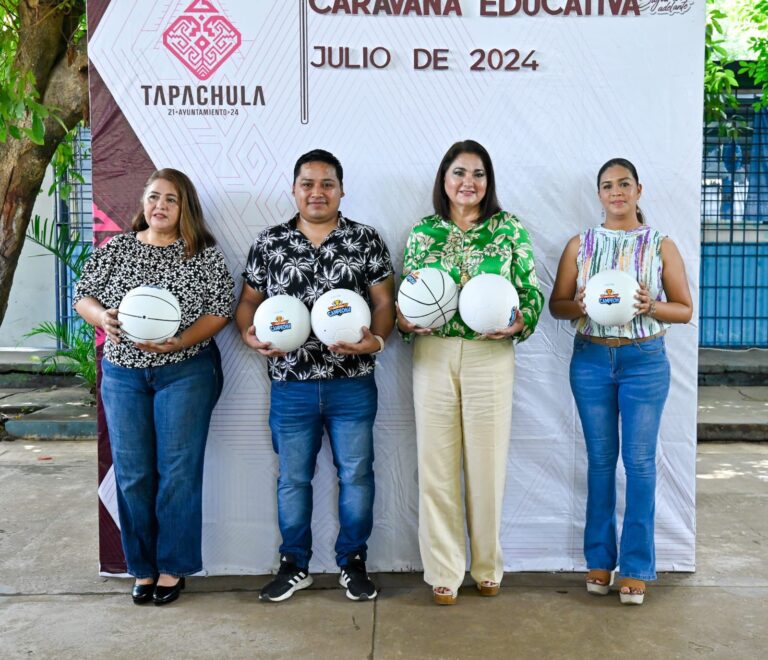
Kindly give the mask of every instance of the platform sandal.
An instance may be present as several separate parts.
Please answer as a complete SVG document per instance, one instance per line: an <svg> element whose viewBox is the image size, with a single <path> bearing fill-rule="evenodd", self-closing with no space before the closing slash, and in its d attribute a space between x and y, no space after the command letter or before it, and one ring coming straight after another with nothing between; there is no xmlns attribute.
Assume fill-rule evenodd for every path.
<svg viewBox="0 0 768 660"><path fill-rule="evenodd" d="M588 593L596 595L607 595L614 580L614 572L602 569L592 569L587 573L586 580L586 587Z"/></svg>
<svg viewBox="0 0 768 660"><path fill-rule="evenodd" d="M629 605L643 605L646 588L643 581L631 578L621 578L619 585L620 604Z"/></svg>
<svg viewBox="0 0 768 660"><path fill-rule="evenodd" d="M489 580L483 580L476 585L479 592L481 596L490 597L497 596L500 591L500 584L497 582Z"/></svg>
<svg viewBox="0 0 768 660"><path fill-rule="evenodd" d="M433 597L436 605L452 605L456 603L457 595L453 590L447 587L435 586L433 589Z"/></svg>

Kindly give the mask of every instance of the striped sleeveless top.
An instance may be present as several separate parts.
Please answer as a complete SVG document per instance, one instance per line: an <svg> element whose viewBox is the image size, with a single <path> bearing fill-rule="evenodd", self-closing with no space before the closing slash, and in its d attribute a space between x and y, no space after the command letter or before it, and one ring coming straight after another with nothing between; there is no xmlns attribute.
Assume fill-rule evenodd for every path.
<svg viewBox="0 0 768 660"><path fill-rule="evenodd" d="M612 269L624 271L632 275L638 282L647 286L652 297L657 300L661 300L663 291L662 284L662 271L661 244L665 236L653 228L644 225L633 230L627 231L606 229L601 226L591 228L580 234L580 243L577 259L578 274L577 279L577 287L583 287L591 276L602 271ZM647 315L635 316L631 322L621 326L603 326L595 323L588 317L582 317L573 322L577 332L587 336L606 337L640 338L656 334L670 326Z"/></svg>

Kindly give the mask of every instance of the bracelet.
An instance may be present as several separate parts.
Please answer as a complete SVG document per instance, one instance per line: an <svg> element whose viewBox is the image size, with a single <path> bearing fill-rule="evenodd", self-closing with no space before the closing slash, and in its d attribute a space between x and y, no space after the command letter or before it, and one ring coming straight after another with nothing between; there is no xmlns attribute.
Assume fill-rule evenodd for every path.
<svg viewBox="0 0 768 660"><path fill-rule="evenodd" d="M650 305L648 310L647 315L653 318L655 314L656 310L657 301L653 300Z"/></svg>
<svg viewBox="0 0 768 660"><path fill-rule="evenodd" d="M372 354L378 354L384 351L385 343L385 342L384 338L378 335L374 334L373 337L377 340L379 344L379 348L378 350L373 352Z"/></svg>

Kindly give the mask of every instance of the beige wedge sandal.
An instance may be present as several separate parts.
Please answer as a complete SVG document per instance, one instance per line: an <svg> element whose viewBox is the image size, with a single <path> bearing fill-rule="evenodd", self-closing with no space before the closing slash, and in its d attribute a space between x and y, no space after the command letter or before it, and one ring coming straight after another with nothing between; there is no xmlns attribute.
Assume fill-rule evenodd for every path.
<svg viewBox="0 0 768 660"><path fill-rule="evenodd" d="M433 596L435 604L440 605L452 605L456 603L457 595L454 591L447 587L435 586L433 589Z"/></svg>
<svg viewBox="0 0 768 660"><path fill-rule="evenodd" d="M607 595L614 580L614 571L599 569L592 569L587 573L586 580L586 584L587 592L594 595Z"/></svg>
<svg viewBox="0 0 768 660"><path fill-rule="evenodd" d="M488 597L493 597L498 595L500 591L500 583L489 580L483 580L476 585L479 592L481 596Z"/></svg>
<svg viewBox="0 0 768 660"><path fill-rule="evenodd" d="M621 578L619 585L620 604L627 605L643 605L646 588L645 582L643 581L631 578Z"/></svg>

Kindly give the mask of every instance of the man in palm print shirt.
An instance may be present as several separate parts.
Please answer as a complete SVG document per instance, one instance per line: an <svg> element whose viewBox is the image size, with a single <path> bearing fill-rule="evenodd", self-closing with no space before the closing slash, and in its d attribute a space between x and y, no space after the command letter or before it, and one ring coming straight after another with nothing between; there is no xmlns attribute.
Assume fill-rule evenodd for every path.
<svg viewBox="0 0 768 660"><path fill-rule="evenodd" d="M282 538L279 573L261 592L263 601L281 601L313 583L307 569L311 555L312 479L324 429L328 432L339 479L339 533L335 547L337 563L341 568L340 583L347 588L347 596L355 601L376 598L377 592L365 569L367 540L371 532L374 493L372 429L377 409L377 391L374 377L375 353L380 352L394 325L393 271L388 250L374 228L344 218L338 211L343 193L343 170L337 158L327 151L315 150L301 156L295 166L292 190L299 212L287 222L261 231L249 252L236 319L244 343L268 358L271 385L270 422L273 444L279 458L278 519ZM351 289L364 297L371 307L371 328L363 328L363 338L355 344L340 342L326 348L313 333L300 348L287 354L276 350L256 336L252 323L255 310L265 298L283 293L301 299L309 309L324 292L337 288Z"/></svg>

